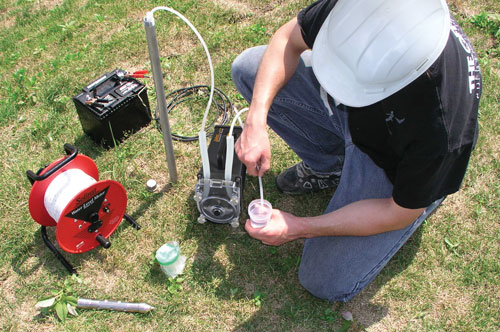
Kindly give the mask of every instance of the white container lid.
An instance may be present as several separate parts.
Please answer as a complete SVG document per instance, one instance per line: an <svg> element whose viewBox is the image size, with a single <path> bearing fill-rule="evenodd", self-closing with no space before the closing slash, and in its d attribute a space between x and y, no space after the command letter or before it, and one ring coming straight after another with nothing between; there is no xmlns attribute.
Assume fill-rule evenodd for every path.
<svg viewBox="0 0 500 332"><path fill-rule="evenodd" d="M174 241L165 244L160 247L156 252L156 258L159 264L162 265L170 265L172 264L178 259L180 250L179 249L178 243Z"/></svg>
<svg viewBox="0 0 500 332"><path fill-rule="evenodd" d="M149 179L146 183L146 189L151 192L155 191L157 187L157 182L153 179Z"/></svg>

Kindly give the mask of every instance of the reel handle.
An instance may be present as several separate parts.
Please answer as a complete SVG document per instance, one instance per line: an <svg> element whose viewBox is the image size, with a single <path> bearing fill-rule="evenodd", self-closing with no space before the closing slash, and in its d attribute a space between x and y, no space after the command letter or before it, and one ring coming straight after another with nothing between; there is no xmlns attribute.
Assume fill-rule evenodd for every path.
<svg viewBox="0 0 500 332"><path fill-rule="evenodd" d="M107 249L108 248L111 246L111 242L106 238L100 234L98 235L97 235L96 239L100 244L103 247Z"/></svg>
<svg viewBox="0 0 500 332"><path fill-rule="evenodd" d="M78 149L74 146L68 143L64 143L64 150L68 156L62 160L45 173L42 176L38 175L43 169L42 169L35 174L33 171L29 170L26 172L27 176L33 186L35 181L41 181L47 178L66 165L76 157L78 153Z"/></svg>

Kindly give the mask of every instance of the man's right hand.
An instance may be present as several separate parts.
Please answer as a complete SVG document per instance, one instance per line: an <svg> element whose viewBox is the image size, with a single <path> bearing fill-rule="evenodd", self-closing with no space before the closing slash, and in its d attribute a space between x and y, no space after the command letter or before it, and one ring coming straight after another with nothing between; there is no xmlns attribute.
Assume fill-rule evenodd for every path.
<svg viewBox="0 0 500 332"><path fill-rule="evenodd" d="M241 162L245 164L249 175L262 176L270 167L270 144L266 128L268 111L275 97L279 91L293 75L299 62L301 53L308 48L303 39L296 17L278 29L273 36L264 54L258 69L251 102L243 131L235 146L235 150Z"/></svg>
<svg viewBox="0 0 500 332"><path fill-rule="evenodd" d="M246 122L242 133L235 144L235 150L238 157L242 163L246 165L248 174L254 176L262 176L270 167L270 161L271 155L269 138L266 129L266 125L256 125Z"/></svg>

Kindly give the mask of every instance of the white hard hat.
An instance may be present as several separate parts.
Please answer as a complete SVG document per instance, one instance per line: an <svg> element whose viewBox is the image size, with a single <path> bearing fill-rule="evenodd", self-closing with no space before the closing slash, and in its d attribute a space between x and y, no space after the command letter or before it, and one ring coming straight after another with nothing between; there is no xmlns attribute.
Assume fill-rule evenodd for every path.
<svg viewBox="0 0 500 332"><path fill-rule="evenodd" d="M426 71L441 54L448 40L450 29L450 14L445 0L339 0L321 27L312 49L312 65L315 75L322 86L337 102L354 107L368 106L381 100L400 90Z"/></svg>

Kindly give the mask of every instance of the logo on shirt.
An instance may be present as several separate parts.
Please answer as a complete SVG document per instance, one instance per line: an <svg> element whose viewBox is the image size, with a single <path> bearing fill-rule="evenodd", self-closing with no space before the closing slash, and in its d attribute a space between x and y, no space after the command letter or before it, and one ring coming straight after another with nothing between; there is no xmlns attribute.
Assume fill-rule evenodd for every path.
<svg viewBox="0 0 500 332"><path fill-rule="evenodd" d="M405 120L405 118L397 118L394 113L394 111L390 111L392 112L386 113L387 117L385 120L387 122L391 122L395 121L398 124L402 124Z"/></svg>
<svg viewBox="0 0 500 332"><path fill-rule="evenodd" d="M469 94L475 94L477 99L481 98L480 97L480 71L478 62L472 46L470 42L456 22L452 20L451 30L454 35L458 40L467 54L468 74L468 78Z"/></svg>

